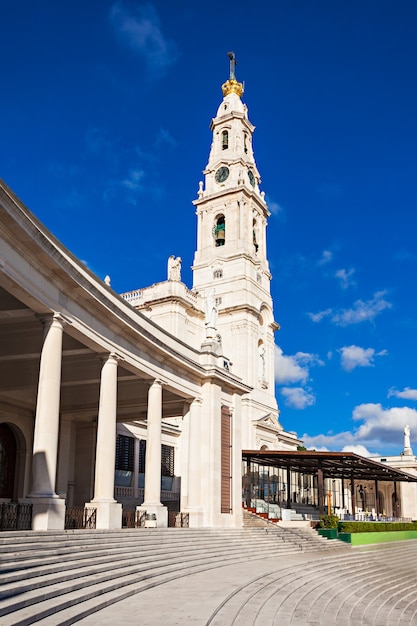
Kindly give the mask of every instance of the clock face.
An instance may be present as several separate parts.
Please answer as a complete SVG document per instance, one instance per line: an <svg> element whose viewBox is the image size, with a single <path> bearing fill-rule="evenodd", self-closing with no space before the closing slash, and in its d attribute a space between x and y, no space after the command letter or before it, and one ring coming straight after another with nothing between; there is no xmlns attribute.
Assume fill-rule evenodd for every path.
<svg viewBox="0 0 417 626"><path fill-rule="evenodd" d="M250 171L249 169L248 174L249 181L253 188L255 185L255 178L253 173L251 169Z"/></svg>
<svg viewBox="0 0 417 626"><path fill-rule="evenodd" d="M222 166L216 171L215 178L216 182L220 183L225 181L228 178L229 174L229 170L226 166Z"/></svg>

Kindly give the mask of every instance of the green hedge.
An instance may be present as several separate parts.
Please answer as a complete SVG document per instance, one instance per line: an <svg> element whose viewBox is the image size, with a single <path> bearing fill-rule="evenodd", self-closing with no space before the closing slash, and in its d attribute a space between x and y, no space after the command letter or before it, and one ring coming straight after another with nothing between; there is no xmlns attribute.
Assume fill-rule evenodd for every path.
<svg viewBox="0 0 417 626"><path fill-rule="evenodd" d="M342 533L355 533L378 532L402 531L417 530L417 522L358 522L339 522L338 527L338 531Z"/></svg>
<svg viewBox="0 0 417 626"><path fill-rule="evenodd" d="M327 529L336 529L338 528L339 518L337 515L321 515L320 518L320 528Z"/></svg>

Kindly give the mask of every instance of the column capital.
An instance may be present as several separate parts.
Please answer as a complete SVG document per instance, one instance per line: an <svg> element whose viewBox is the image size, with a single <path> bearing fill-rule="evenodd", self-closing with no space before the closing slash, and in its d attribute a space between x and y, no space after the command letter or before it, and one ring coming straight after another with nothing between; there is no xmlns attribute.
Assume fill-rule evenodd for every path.
<svg viewBox="0 0 417 626"><path fill-rule="evenodd" d="M164 383L160 378L156 378L151 382L150 383L149 388L153 387L154 386L161 386L161 388L164 384Z"/></svg>
<svg viewBox="0 0 417 626"><path fill-rule="evenodd" d="M103 364L110 363L118 365L119 361L123 360L121 356L114 352L110 352L105 354L100 354L99 358Z"/></svg>
<svg viewBox="0 0 417 626"><path fill-rule="evenodd" d="M42 323L43 327L47 329L53 325L57 327L63 328L67 324L73 323L61 313L54 311L47 314L40 314L36 315L37 319Z"/></svg>

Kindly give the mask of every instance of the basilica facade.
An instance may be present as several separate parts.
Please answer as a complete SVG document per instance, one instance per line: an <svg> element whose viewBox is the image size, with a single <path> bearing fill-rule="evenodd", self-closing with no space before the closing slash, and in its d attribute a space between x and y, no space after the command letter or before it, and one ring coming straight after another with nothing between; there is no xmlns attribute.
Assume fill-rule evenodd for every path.
<svg viewBox="0 0 417 626"><path fill-rule="evenodd" d="M281 427L274 387L274 333L279 327L274 318L266 242L268 211L252 146L253 127L242 99L243 85L236 80L232 55L228 80L222 85L223 97L211 125L213 135L209 158L196 197L197 237L191 289L181 281L181 259L173 256L167 260L167 277L159 283L119 294L85 267L42 225L3 182L0 187L0 503L14 502L31 507L31 528L41 530L65 528L70 510L94 511L97 528L120 528L128 512L143 512L161 527L168 526L171 514L185 516L190 527L239 527L242 523L242 449L296 450L301 441Z"/></svg>

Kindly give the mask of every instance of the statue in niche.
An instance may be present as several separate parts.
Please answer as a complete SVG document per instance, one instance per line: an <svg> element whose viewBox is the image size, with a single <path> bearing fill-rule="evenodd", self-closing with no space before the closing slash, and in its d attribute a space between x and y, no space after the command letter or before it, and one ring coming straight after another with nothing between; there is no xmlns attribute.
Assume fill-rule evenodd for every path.
<svg viewBox="0 0 417 626"><path fill-rule="evenodd" d="M205 317L206 335L207 338L216 338L217 318L217 307L215 295L215 291L213 288L208 294L206 298L206 313Z"/></svg>
<svg viewBox="0 0 417 626"><path fill-rule="evenodd" d="M175 281L181 281L181 263L182 261L180 257L176 257L176 259L174 255L171 255L168 260L168 280Z"/></svg>
<svg viewBox="0 0 417 626"><path fill-rule="evenodd" d="M265 378L265 347L263 343L260 343L258 347L258 376L260 380L264 380Z"/></svg>

